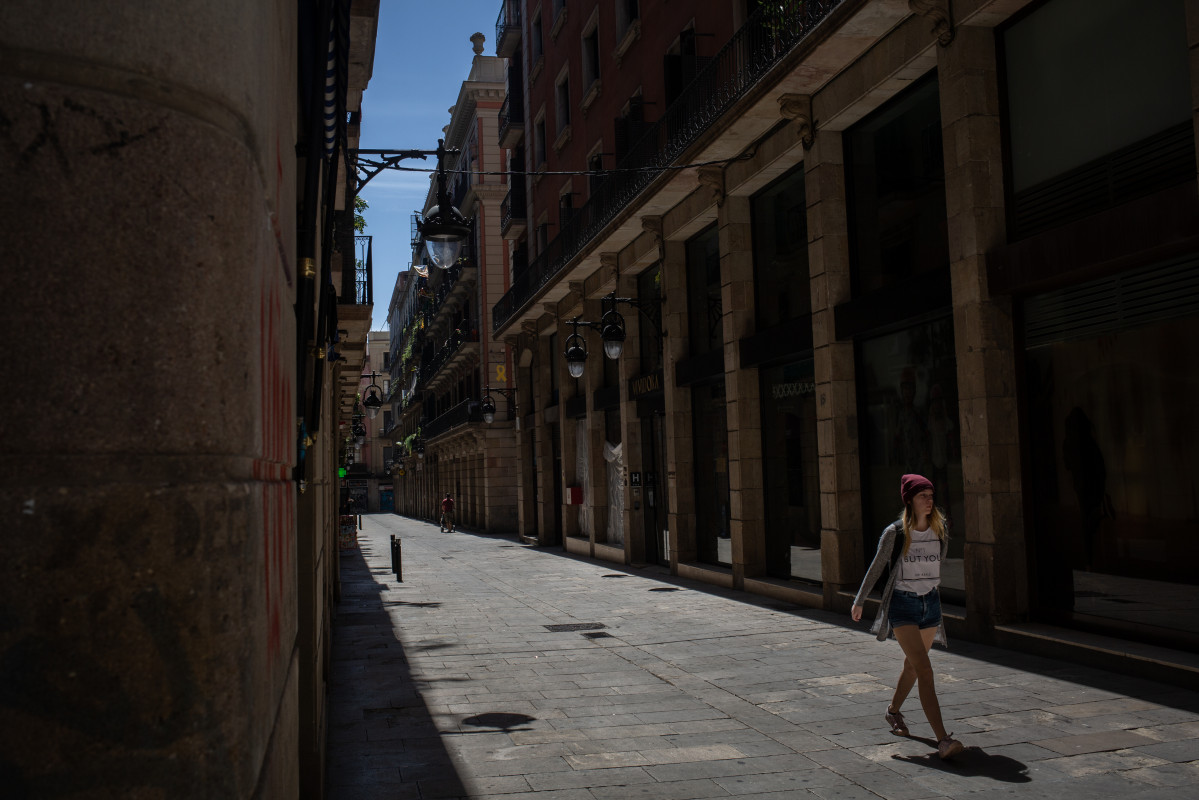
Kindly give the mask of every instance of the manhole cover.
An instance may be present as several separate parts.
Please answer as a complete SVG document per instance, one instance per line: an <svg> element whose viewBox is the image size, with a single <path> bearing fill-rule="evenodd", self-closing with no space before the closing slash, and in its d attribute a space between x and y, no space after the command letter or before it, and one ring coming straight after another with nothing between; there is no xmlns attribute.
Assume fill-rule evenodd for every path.
<svg viewBox="0 0 1199 800"><path fill-rule="evenodd" d="M544 626L548 631L555 632L567 632L605 629L607 625L600 623L571 623L569 624L553 624Z"/></svg>
<svg viewBox="0 0 1199 800"><path fill-rule="evenodd" d="M604 632L587 632L582 634L582 636L589 639L612 638L611 634Z"/></svg>

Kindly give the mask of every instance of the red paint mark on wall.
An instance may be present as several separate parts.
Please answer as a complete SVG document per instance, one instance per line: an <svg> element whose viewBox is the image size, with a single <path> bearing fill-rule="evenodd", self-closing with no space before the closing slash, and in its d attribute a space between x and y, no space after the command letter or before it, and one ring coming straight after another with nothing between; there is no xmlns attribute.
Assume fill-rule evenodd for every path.
<svg viewBox="0 0 1199 800"><path fill-rule="evenodd" d="M293 390L290 374L284 363L283 333L284 311L278 283L265 276L260 295L260 419L261 429L259 456L255 461L254 474L259 483L261 494L265 606L268 656L272 662L279 655L283 626L283 611L294 577L292 567L292 549L295 538L295 500L289 472L293 460L292 407Z"/></svg>

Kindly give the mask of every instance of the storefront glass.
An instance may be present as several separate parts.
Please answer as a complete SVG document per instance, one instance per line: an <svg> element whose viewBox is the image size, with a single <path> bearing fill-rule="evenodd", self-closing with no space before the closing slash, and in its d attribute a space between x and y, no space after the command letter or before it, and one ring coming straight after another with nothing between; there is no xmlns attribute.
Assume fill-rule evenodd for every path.
<svg viewBox="0 0 1199 800"><path fill-rule="evenodd" d="M1027 350L1027 424L1031 463L1026 485L1031 492L1030 553L1037 589L1036 611L1043 617L1106 628L1176 644L1181 631L1193 645L1199 641L1199 580L1194 565L1199 557L1199 418L1194 409L1199 392L1199 317L1189 317L1140 327L1103 331Z"/></svg>
<svg viewBox="0 0 1199 800"><path fill-rule="evenodd" d="M686 250L690 355L694 357L712 352L723 347L723 311L721 289L718 229L713 226L686 242Z"/></svg>
<svg viewBox="0 0 1199 800"><path fill-rule="evenodd" d="M813 362L811 358L761 370L763 471L765 480L766 562L768 574L775 577L821 581L821 537L815 387Z"/></svg>
<svg viewBox="0 0 1199 800"><path fill-rule="evenodd" d="M962 466L960 449L956 361L952 318L945 317L896 332L860 341L858 355L860 412L859 425L864 515L864 555L867 562L873 557L881 531L900 516L903 506L899 493L900 477L907 472L928 476L936 488L936 503L948 515L951 539L949 557L942 565L942 587L956 603L964 599L963 553L965 540Z"/></svg>
<svg viewBox="0 0 1199 800"><path fill-rule="evenodd" d="M757 329L763 330L778 326L797 317L810 316L811 311L804 173L801 165L753 197L752 207Z"/></svg>
<svg viewBox="0 0 1199 800"><path fill-rule="evenodd" d="M730 490L728 476L728 446L725 386L723 380L715 383L692 386L693 422L693 446L695 470L695 501L697 550L700 562L731 566L730 513Z"/></svg>
<svg viewBox="0 0 1199 800"><path fill-rule="evenodd" d="M849 211L855 295L881 291L914 277L946 267L949 263L944 168L938 85L935 75L923 80L846 133L847 182L851 201Z"/></svg>

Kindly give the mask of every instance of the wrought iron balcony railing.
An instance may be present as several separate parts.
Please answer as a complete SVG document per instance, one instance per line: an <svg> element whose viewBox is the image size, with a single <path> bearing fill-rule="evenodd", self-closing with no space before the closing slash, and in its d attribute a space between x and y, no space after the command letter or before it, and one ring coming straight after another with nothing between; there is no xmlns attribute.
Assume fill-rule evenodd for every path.
<svg viewBox="0 0 1199 800"><path fill-rule="evenodd" d="M521 34L521 0L504 0L501 4L501 8L496 25L496 54L500 57L511 57L514 53L516 46L519 42Z"/></svg>
<svg viewBox="0 0 1199 800"><path fill-rule="evenodd" d="M501 106L498 117L498 143L501 148L511 149L519 142L524 130L524 111L523 94L519 91L513 92L509 83L510 89Z"/></svg>
<svg viewBox="0 0 1199 800"><path fill-rule="evenodd" d="M426 441L430 440L451 429L470 422L482 422L481 406L479 400L469 399L460 403L437 417L421 429L422 436Z"/></svg>
<svg viewBox="0 0 1199 800"><path fill-rule="evenodd" d="M515 222L524 222L527 217L526 191L523 176L514 176L517 183L513 183L508 193L501 203L500 210L501 235L506 235Z"/></svg>
<svg viewBox="0 0 1199 800"><path fill-rule="evenodd" d="M359 305L373 304L372 277L373 273L372 242L373 237L368 235L355 236L355 281L354 304ZM348 298L342 298L344 302Z"/></svg>
<svg viewBox="0 0 1199 800"><path fill-rule="evenodd" d="M467 320L462 322L449 337L445 345L435 352L431 360L421 365L417 384L418 388L426 386L441 369L465 344L479 341L479 332L477 322Z"/></svg>
<svg viewBox="0 0 1199 800"><path fill-rule="evenodd" d="M531 302L537 293L567 266L625 208L759 80L803 40L845 0L805 0L801 4L761 4L721 50L709 62L664 113L629 150L612 174L596 187L596 191L537 257L492 309L493 330L498 331Z"/></svg>

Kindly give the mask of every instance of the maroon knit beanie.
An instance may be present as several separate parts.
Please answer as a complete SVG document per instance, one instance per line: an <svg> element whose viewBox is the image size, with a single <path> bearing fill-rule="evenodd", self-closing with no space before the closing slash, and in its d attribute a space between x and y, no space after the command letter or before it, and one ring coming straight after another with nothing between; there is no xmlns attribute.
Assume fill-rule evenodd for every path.
<svg viewBox="0 0 1199 800"><path fill-rule="evenodd" d="M934 490L933 484L926 478L917 474L904 474L901 479L901 496L905 506L909 503L913 497L922 491L927 490Z"/></svg>

